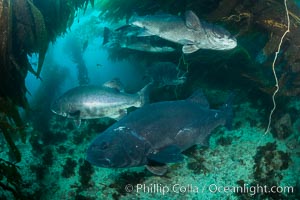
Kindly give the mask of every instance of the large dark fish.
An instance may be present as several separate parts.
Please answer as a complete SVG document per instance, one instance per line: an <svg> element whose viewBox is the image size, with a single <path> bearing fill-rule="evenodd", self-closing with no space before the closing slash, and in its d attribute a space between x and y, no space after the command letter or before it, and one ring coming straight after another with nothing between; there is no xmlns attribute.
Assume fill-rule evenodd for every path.
<svg viewBox="0 0 300 200"><path fill-rule="evenodd" d="M200 49L225 50L234 48L237 44L236 40L228 31L223 28L219 26L207 23L197 17L196 14L191 11L186 11L184 19L178 16L167 14L162 14L143 16L133 16L130 20L130 24L144 29L150 35L155 35L164 39L183 45L182 51L187 54L192 53Z"/></svg>
<svg viewBox="0 0 300 200"><path fill-rule="evenodd" d="M196 144L207 146L211 131L220 125L231 125L232 111L231 105L227 103L219 110L210 109L206 99L201 91L198 91L187 100L173 101L169 101L150 104L134 111L97 136L87 150L87 159L91 164L102 167L113 168L120 168L146 165L149 170L156 174L161 175L166 172L166 167L165 163L170 163L182 161L183 157L181 152Z"/></svg>
<svg viewBox="0 0 300 200"><path fill-rule="evenodd" d="M119 28L117 30L113 31L105 27L104 30L104 34L103 45L110 47L125 48L139 51L157 53L166 53L173 52L176 50L173 45L169 45L170 42L162 40L162 39L156 36L144 37L139 37L140 33L141 33L141 29L137 27L132 27L127 25Z"/></svg>
<svg viewBox="0 0 300 200"><path fill-rule="evenodd" d="M52 112L59 115L69 118L73 118L78 126L80 125L80 119L92 119L105 117L109 117L117 120L124 116L127 112L127 108L134 106L135 107L140 107L144 105L148 100L148 95L150 83L138 92L135 94L130 94L120 91L116 88L111 88L112 86L108 84L103 84L107 87L101 86L89 85L76 87L66 92L53 103L51 107Z"/></svg>

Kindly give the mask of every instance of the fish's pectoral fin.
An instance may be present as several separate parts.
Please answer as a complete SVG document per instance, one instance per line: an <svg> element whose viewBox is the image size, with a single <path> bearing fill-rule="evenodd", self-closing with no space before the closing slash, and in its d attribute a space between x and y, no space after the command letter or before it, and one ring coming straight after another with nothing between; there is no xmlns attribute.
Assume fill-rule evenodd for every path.
<svg viewBox="0 0 300 200"><path fill-rule="evenodd" d="M205 137L201 142L202 142L201 145L205 147L208 147L209 145L209 136Z"/></svg>
<svg viewBox="0 0 300 200"><path fill-rule="evenodd" d="M79 128L81 124L81 119L79 118L77 118L73 120L74 124L76 128Z"/></svg>
<svg viewBox="0 0 300 200"><path fill-rule="evenodd" d="M144 28L140 30L137 35L139 37L147 37L155 35L154 34L148 31L148 30Z"/></svg>
<svg viewBox="0 0 300 200"><path fill-rule="evenodd" d="M193 11L189 10L185 12L185 23L188 28L198 31L201 31L202 27L199 19L195 13Z"/></svg>
<svg viewBox="0 0 300 200"><path fill-rule="evenodd" d="M144 106L144 105L149 103L150 100L149 99L150 90L151 90L153 83L153 81L150 82L145 86L137 93L139 97L140 102L139 100L140 105L137 107L141 107Z"/></svg>
<svg viewBox="0 0 300 200"><path fill-rule="evenodd" d="M81 124L80 111L81 110L77 110L73 112L69 112L68 115L73 118L75 119L73 119L74 125L77 127L75 128L79 128Z"/></svg>
<svg viewBox="0 0 300 200"><path fill-rule="evenodd" d="M168 170L168 168L166 164L153 162L149 162L146 166L146 169L152 173L156 175L161 176L165 174Z"/></svg>
<svg viewBox="0 0 300 200"><path fill-rule="evenodd" d="M179 42L178 43L186 45L191 45L195 43L191 40L185 39L181 39L177 41Z"/></svg>
<svg viewBox="0 0 300 200"><path fill-rule="evenodd" d="M176 135L175 138L176 141L180 143L180 144L184 146L188 146L190 144L194 143L195 136L197 132L197 129L192 126L187 126L189 127L186 127L180 130L179 131Z"/></svg>
<svg viewBox="0 0 300 200"><path fill-rule="evenodd" d="M120 109L118 114L115 118L114 116L113 118L118 121L119 120L125 116L126 116L128 112L127 113L127 109Z"/></svg>
<svg viewBox="0 0 300 200"><path fill-rule="evenodd" d="M194 52L198 50L199 48L195 45L187 44L189 45L184 45L182 48L182 52L185 54L189 54Z"/></svg>
<svg viewBox="0 0 300 200"><path fill-rule="evenodd" d="M168 146L163 148L159 150L148 155L148 159L159 163L172 163L179 162L183 160L183 155L181 154L181 150L178 146L174 145L170 145Z"/></svg>

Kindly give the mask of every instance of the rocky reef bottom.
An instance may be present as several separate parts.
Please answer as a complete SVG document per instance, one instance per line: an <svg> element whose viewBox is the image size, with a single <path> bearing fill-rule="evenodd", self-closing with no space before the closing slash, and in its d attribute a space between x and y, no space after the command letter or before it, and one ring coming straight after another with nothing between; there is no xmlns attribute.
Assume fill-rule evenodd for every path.
<svg viewBox="0 0 300 200"><path fill-rule="evenodd" d="M85 159L87 147L95 136L114 122L108 119L84 121L79 129L74 128L72 121L53 115L50 121L50 130L46 132L39 132L29 126L27 143L17 142L19 148L22 153L22 162L18 163L16 168L21 177L17 186L23 194L31 199L163 199L289 199L300 199L300 121L297 117L300 113L300 103L296 98L289 106L290 110L276 118L271 133L264 134L266 121L261 114L262 110L258 110L255 105L248 102L233 106L235 114L232 131L220 126L215 130L210 139L210 147L195 146L184 152L185 158L184 162L169 165L169 171L163 176L155 176L142 167L119 169L108 169L91 166ZM0 156L5 160L9 160L9 155L6 144L1 139ZM13 199L12 193L0 187L0 199ZM12 177L16 175L12 171Z"/></svg>

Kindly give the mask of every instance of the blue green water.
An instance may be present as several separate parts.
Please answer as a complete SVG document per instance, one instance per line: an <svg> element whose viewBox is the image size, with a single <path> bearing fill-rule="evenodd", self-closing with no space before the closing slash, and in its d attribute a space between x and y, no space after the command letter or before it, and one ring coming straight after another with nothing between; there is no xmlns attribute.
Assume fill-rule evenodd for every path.
<svg viewBox="0 0 300 200"><path fill-rule="evenodd" d="M27 96L30 106L30 112L22 111L22 116L26 124L26 142L14 140L22 155L22 161L16 164L22 178L21 182L13 186L30 199L261 199L300 199L300 115L299 37L299 25L300 1L296 0L297 7L293 7L291 18L292 27L290 32L284 40L275 67L279 82L279 91L275 98L276 108L271 118L271 129L266 134L270 113L273 107L272 97L275 83L271 66L280 37L287 21L275 15L276 8L284 9L281 1L270 1L267 8L263 1L255 2L238 2L227 10L218 3L222 1L205 1L205 5L200 1L186 2L170 1L147 1L143 2L133 1L124 2L114 1L96 1L93 9L90 4L86 11L81 10L77 11L75 20L69 30L49 45L41 74L41 80L29 73L26 78ZM175 85L153 86L149 95L149 103L186 100L194 91L201 89L207 98L211 109L219 109L231 92L236 93L232 103L234 113L230 129L221 125L213 130L207 146L193 145L183 152L184 161L176 163L167 163L168 171L162 176L155 175L142 166L118 168L107 168L91 165L86 159L86 152L92 140L118 121L108 118L82 119L78 128L71 119L51 113L51 104L60 96L70 89L83 84L102 86L105 82L118 78L124 86L125 93L134 94L152 80L147 73L153 64L170 62L187 77L185 82ZM103 46L104 27L114 30L129 23L128 19L134 15L144 16L165 13L178 17L191 8L200 18L223 27L237 39L237 48L221 51L202 49L190 54L182 54L182 45L161 37L153 39L127 36L126 42L149 41L154 44L171 46L176 51L165 53L154 53L127 48ZM5 139L0 135L0 159L14 161ZM13 193L0 186L0 199L14 199ZM29 56L31 65L36 69L39 55L33 54ZM5 185L9 182L0 174L0 181ZM128 108L128 114L134 110L143 108ZM153 123L161 119L157 118Z"/></svg>

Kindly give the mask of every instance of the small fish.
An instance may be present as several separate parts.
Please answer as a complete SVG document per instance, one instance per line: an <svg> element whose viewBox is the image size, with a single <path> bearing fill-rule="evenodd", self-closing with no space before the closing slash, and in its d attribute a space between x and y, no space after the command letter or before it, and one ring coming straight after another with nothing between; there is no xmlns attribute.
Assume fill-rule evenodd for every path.
<svg viewBox="0 0 300 200"><path fill-rule="evenodd" d="M115 78L111 80L104 83L103 86L116 89L117 90L121 92L124 92L124 86L120 79L119 78Z"/></svg>
<svg viewBox="0 0 300 200"><path fill-rule="evenodd" d="M142 35L155 35L166 40L183 45L182 52L186 54L192 53L200 49L225 50L231 49L237 47L237 41L228 31L221 27L216 25L210 24L199 19L194 12L190 11L186 11L184 19L178 16L167 14L162 14L143 16L134 16L130 19L129 24L135 26L139 27L145 30L145 33Z"/></svg>
<svg viewBox="0 0 300 200"><path fill-rule="evenodd" d="M108 87L102 86L88 85L76 87L67 91L54 102L51 107L52 112L65 117L74 119L75 124L79 127L80 125L81 119L92 119L105 117L109 117L118 120L127 114L127 108L134 106L135 107L140 107L148 102L148 96L150 85L153 83L148 83L145 87L135 94L130 94L120 91L115 88Z"/></svg>
<svg viewBox="0 0 300 200"><path fill-rule="evenodd" d="M155 36L145 37L139 37L139 36L142 31L140 28L136 27L128 26L129 25L121 27L120 28L114 31L112 31L105 27L104 30L104 36L103 45L105 45L111 47L125 48L139 51L157 53L166 53L173 52L177 49L175 49L173 44L170 45L170 43L161 39L161 38Z"/></svg>
<svg viewBox="0 0 300 200"><path fill-rule="evenodd" d="M87 159L91 164L102 167L113 168L122 168L147 165L147 169L155 174L160 175L164 174L167 170L166 163L173 163L183 161L183 156L181 152L196 144L208 146L208 142L211 132L218 126L223 125L230 126L232 118L231 95L227 103L222 106L220 110L210 109L209 104L201 91L196 91L191 97L186 100L160 102L146 105L143 107L134 111L114 124L96 137L87 149Z"/></svg>
<svg viewBox="0 0 300 200"><path fill-rule="evenodd" d="M98 67L103 67L103 65L98 63L95 65Z"/></svg>
<svg viewBox="0 0 300 200"><path fill-rule="evenodd" d="M160 88L166 86L174 86L183 84L186 80L186 72L183 71L179 69L178 68L174 63L168 62L159 62L154 64L147 69L146 76L147 76L151 78L153 82L157 84L159 89Z"/></svg>

